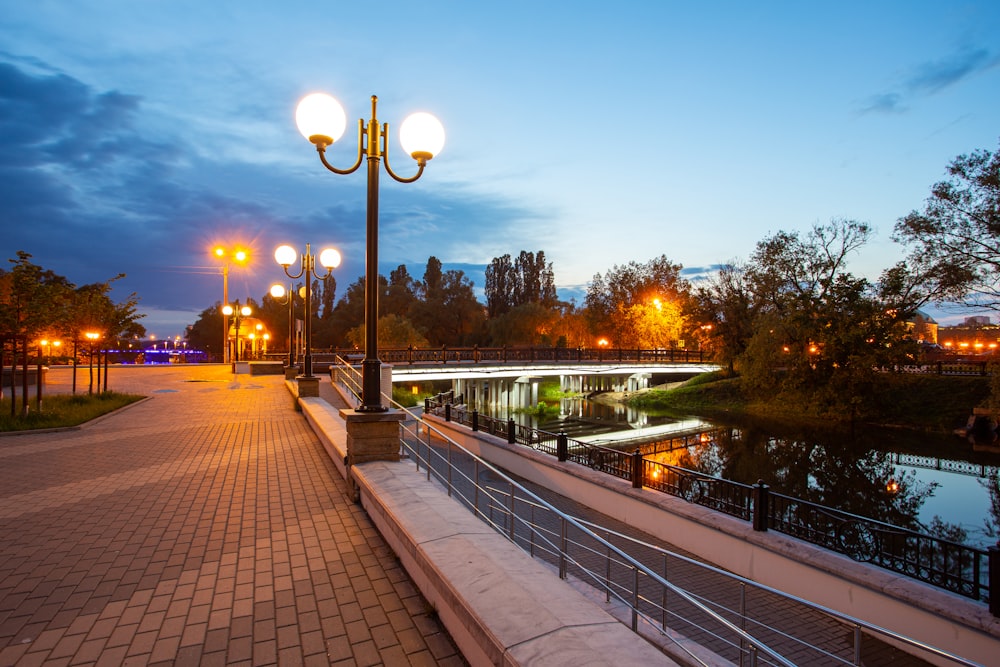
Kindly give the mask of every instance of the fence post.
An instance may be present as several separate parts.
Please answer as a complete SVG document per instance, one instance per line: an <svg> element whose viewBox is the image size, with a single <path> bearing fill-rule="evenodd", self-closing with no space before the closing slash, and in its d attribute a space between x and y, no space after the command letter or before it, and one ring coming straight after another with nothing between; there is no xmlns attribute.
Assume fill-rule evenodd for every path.
<svg viewBox="0 0 1000 667"><path fill-rule="evenodd" d="M448 422L452 421L451 420L452 404L450 403L446 403L444 407L445 407L445 420Z"/></svg>
<svg viewBox="0 0 1000 667"><path fill-rule="evenodd" d="M471 417L472 421L471 423L471 427L474 432L479 430L479 415L478 411L474 409Z"/></svg>
<svg viewBox="0 0 1000 667"><path fill-rule="evenodd" d="M643 458L641 450L637 449L632 453L631 466L632 487L640 490L643 486L643 470L642 468Z"/></svg>
<svg viewBox="0 0 1000 667"><path fill-rule="evenodd" d="M988 548L988 573L989 581L988 585L989 597L989 611L995 617L1000 617L1000 541L997 544Z"/></svg>
<svg viewBox="0 0 1000 667"><path fill-rule="evenodd" d="M568 458L568 435L564 432L560 432L557 436L557 460L564 463Z"/></svg>
<svg viewBox="0 0 1000 667"><path fill-rule="evenodd" d="M754 506L752 518L753 530L763 532L768 530L769 496L769 488L762 480L758 480L757 484L753 485L753 496Z"/></svg>
<svg viewBox="0 0 1000 667"><path fill-rule="evenodd" d="M509 419L507 425L507 440L508 444L516 444L516 425L514 419Z"/></svg>

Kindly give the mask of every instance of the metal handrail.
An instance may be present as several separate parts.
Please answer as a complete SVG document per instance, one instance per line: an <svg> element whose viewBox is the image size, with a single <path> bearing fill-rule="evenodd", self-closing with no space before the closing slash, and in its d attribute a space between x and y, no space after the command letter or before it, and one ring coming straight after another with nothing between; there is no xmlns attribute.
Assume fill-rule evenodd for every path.
<svg viewBox="0 0 1000 667"><path fill-rule="evenodd" d="M748 654L756 664L759 650L777 664L794 664L710 607L711 602L673 584L665 576L661 576L597 533L595 529L644 548L656 550L665 560L668 556L729 580L741 587L741 600L745 601L745 588L753 588L779 597L788 602L825 615L851 628L854 640L852 661L845 660L812 643L796 638L769 626L764 626L770 631L804 645L839 663L861 665L861 634L867 632L957 664L975 667L976 663L886 629L733 574L712 566L601 527L563 512L509 477L506 473L467 450L433 425L385 396L419 425L414 428L400 422L400 446L412 455L419 471L421 460L425 465L428 481L433 477L446 486L449 496L458 491L454 481L455 474L472 485L474 498L459 496L473 508L474 513L510 539L514 544L518 544L516 526L520 526L532 536L529 552L534 558L537 537L558 556L560 577L567 578L568 564L572 564L588 577L596 587L604 589L607 602L613 597L631 610L633 631L638 631L638 620L642 618L648 628L654 628L698 662L698 658L667 632L666 618L668 611L665 601L668 591L679 597L740 638L739 646L701 625L702 630L738 649L741 661ZM636 580L631 597L594 574L568 553L567 526L572 526L606 550L606 571L610 573L613 562L630 566ZM518 502L531 504L532 510L542 508L558 517L561 528L558 541L553 532L519 517L515 511L515 489L528 499ZM661 587L661 624L639 608L639 579L640 575ZM502 508L510 525L502 526L479 509L479 493L490 499L489 508ZM502 491L478 483L483 469L503 480L511 491L506 499ZM452 462L452 453L457 448L466 459L474 462L475 475L471 479ZM447 444L447 455L441 455L431 443L432 434ZM446 467L446 472L433 471L431 451ZM420 429L426 434L426 457L420 458ZM746 618L745 610L738 617L742 625L759 622ZM674 620L688 620L673 613ZM650 603L652 598L644 597L643 602ZM408 433L415 441L407 441Z"/></svg>
<svg viewBox="0 0 1000 667"><path fill-rule="evenodd" d="M848 556L975 600L989 599L991 610L996 608L1000 581L990 580L990 562L993 557L989 550L959 543L770 491L763 485L748 485L675 466L645 459L639 454L569 439L565 435L518 426L507 439L510 444L519 443L539 451L631 482L633 486L666 493L752 523L756 530L775 530ZM449 411L452 421L495 435L502 432L502 421L459 406L452 406Z"/></svg>

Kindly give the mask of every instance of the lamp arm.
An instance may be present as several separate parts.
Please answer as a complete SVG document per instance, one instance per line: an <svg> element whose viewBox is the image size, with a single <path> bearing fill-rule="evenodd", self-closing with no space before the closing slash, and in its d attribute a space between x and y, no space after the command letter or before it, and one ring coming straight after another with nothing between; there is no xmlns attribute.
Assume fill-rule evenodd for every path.
<svg viewBox="0 0 1000 667"><path fill-rule="evenodd" d="M300 278L306 272L304 266L298 273L294 275L289 272L287 267L282 267L286 275L293 280Z"/></svg>
<svg viewBox="0 0 1000 667"><path fill-rule="evenodd" d="M362 163L364 154L363 149L364 121L359 118L358 131L358 150L356 162L350 167L346 169L340 169L331 165L327 160L325 154L326 144L319 142L314 143L318 152L322 163L328 170L337 174L345 175L353 173L359 168Z"/></svg>
<svg viewBox="0 0 1000 667"><path fill-rule="evenodd" d="M383 125L382 135L384 143L383 157L384 161L384 165L387 172L395 181L402 183L412 183L420 178L424 170L426 164L426 160L422 158L417 160L419 168L417 172L414 176L407 178L401 177L394 172L389 163L389 123Z"/></svg>

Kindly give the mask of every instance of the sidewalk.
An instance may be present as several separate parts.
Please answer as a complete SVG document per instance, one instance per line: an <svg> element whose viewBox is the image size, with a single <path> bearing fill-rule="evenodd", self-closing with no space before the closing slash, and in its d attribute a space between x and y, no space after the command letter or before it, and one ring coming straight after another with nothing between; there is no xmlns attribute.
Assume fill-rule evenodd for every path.
<svg viewBox="0 0 1000 667"><path fill-rule="evenodd" d="M151 398L78 430L0 437L0 665L270 665L408 665L463 665L463 659L363 510L347 499L345 486L278 376L232 376L227 366L181 366L153 368L111 368L109 390L147 394ZM69 369L56 369L48 374L46 392L68 391ZM86 369L76 385L86 393Z"/></svg>

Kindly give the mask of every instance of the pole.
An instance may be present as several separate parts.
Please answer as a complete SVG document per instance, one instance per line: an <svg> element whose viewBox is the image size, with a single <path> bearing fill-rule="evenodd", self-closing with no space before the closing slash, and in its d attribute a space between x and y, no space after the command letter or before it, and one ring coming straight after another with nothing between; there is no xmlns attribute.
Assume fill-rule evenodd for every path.
<svg viewBox="0 0 1000 667"><path fill-rule="evenodd" d="M223 333L222 337L223 357L223 363L230 363L230 354L228 337L229 325L228 318L223 316ZM224 284L224 290L223 307L229 303L228 296L228 271L229 267L228 262L223 265L222 269Z"/></svg>
<svg viewBox="0 0 1000 667"><path fill-rule="evenodd" d="M305 339L304 346L303 377L312 377L311 330L312 313L311 306L311 285L314 261L311 251L311 246L308 242L305 249L305 253L302 258L303 266L303 272L305 279L305 303L304 322L305 320L304 333Z"/></svg>
<svg viewBox="0 0 1000 667"><path fill-rule="evenodd" d="M378 209L379 187L378 125L375 117L373 100L373 116L369 124L368 141L368 156L366 232L367 240L366 248L365 331L366 336L365 355L362 366L363 373L362 384L362 404L357 410L364 412L382 412L388 409L381 404L381 372L378 354L378 334L377 330L378 310Z"/></svg>
<svg viewBox="0 0 1000 667"><path fill-rule="evenodd" d="M291 367L295 365L294 340L294 282L289 287L288 298L289 311L288 314L289 323L288 330L288 366Z"/></svg>

